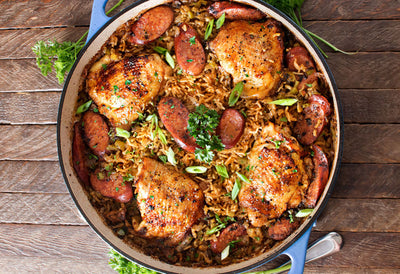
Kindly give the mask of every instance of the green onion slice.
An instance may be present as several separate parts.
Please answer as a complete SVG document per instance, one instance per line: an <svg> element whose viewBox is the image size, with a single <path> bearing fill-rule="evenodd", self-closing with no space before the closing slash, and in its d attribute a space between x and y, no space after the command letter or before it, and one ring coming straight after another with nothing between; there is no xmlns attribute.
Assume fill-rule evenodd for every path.
<svg viewBox="0 0 400 274"><path fill-rule="evenodd" d="M76 114L79 114L84 112L88 110L92 102L92 100L90 100L85 103L79 106L76 111Z"/></svg>
<svg viewBox="0 0 400 274"><path fill-rule="evenodd" d="M223 13L218 19L216 22L216 29L217 29L221 28L225 21L225 13Z"/></svg>
<svg viewBox="0 0 400 274"><path fill-rule="evenodd" d="M300 218L305 217L309 215L313 212L314 209L304 209L300 210L299 212L297 212L295 216Z"/></svg>
<svg viewBox="0 0 400 274"><path fill-rule="evenodd" d="M251 184L251 181L244 175L237 172L236 173L238 176L243 182Z"/></svg>
<svg viewBox="0 0 400 274"><path fill-rule="evenodd" d="M232 190L231 195L232 200L235 200L237 197L240 191L241 187L241 185L240 180L236 179L235 183Z"/></svg>
<svg viewBox="0 0 400 274"><path fill-rule="evenodd" d="M214 19L211 19L208 24L205 32L204 40L207 40L209 37L211 35L214 24Z"/></svg>
<svg viewBox="0 0 400 274"><path fill-rule="evenodd" d="M238 82L232 90L231 93L229 97L228 103L231 107L235 105L239 99L243 91L244 84L241 80L241 82Z"/></svg>
<svg viewBox="0 0 400 274"><path fill-rule="evenodd" d="M223 165L216 165L215 167L218 174L223 178L229 178L229 173L228 175L227 168Z"/></svg>
<svg viewBox="0 0 400 274"><path fill-rule="evenodd" d="M206 235L211 235L217 232L226 227L226 224L220 223L220 224L211 229L206 231Z"/></svg>
<svg viewBox="0 0 400 274"><path fill-rule="evenodd" d="M164 54L162 55L167 54L165 53L169 51L168 50L164 48L159 46L155 46L154 48L153 46L153 50L160 54Z"/></svg>
<svg viewBox="0 0 400 274"><path fill-rule="evenodd" d="M281 99L270 102L267 104L273 104L283 106L291 106L297 102L299 100L295 98L288 98L286 99Z"/></svg>
<svg viewBox="0 0 400 274"><path fill-rule="evenodd" d="M157 127L157 133L159 138L161 142L165 145L168 143L165 135L160 128Z"/></svg>
<svg viewBox="0 0 400 274"><path fill-rule="evenodd" d="M121 128L118 128L117 126L116 131L116 136L121 137L128 139L130 136L130 132L125 130Z"/></svg>
<svg viewBox="0 0 400 274"><path fill-rule="evenodd" d="M201 173L205 173L207 170L207 168L202 166L190 166L185 168L186 172L191 173L199 174Z"/></svg>
<svg viewBox="0 0 400 274"><path fill-rule="evenodd" d="M225 259L229 256L230 246L229 244L228 244L225 249L221 252L221 261Z"/></svg>
<svg viewBox="0 0 400 274"><path fill-rule="evenodd" d="M175 68L175 64L174 60L168 51L165 53L165 57L167 62L171 67L171 68Z"/></svg>
<svg viewBox="0 0 400 274"><path fill-rule="evenodd" d="M167 152L166 154L167 156L168 162L173 165L176 166L177 162L175 158L175 154L171 147L170 147Z"/></svg>

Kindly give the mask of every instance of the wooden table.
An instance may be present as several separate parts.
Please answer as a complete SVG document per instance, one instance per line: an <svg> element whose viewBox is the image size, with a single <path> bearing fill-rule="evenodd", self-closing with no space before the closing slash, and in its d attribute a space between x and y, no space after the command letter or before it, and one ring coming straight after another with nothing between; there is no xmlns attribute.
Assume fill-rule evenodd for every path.
<svg viewBox="0 0 400 274"><path fill-rule="evenodd" d="M40 272L97 273L113 272L107 265L109 248L81 219L64 184L57 159L56 136L56 119L62 86L58 84L54 76L43 77L36 66L31 47L36 41L51 39L76 41L88 28L92 1L68 0L47 0L37 1L16 0L0 2L0 132L0 273ZM344 247L338 254L307 264L304 273L399 273L400 269L400 52L400 0L363 0L306 0L303 10L304 25L344 50L359 53L349 56L327 50L329 57L328 62L337 81L343 106L345 124L343 165L333 194L310 238L315 239L331 231L338 231L344 237ZM127 0L125 6L133 1Z"/></svg>

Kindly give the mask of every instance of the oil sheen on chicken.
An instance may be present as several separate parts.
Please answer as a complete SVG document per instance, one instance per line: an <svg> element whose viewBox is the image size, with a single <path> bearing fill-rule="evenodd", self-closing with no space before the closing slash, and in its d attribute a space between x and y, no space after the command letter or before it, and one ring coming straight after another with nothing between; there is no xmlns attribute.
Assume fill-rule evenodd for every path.
<svg viewBox="0 0 400 274"><path fill-rule="evenodd" d="M239 204L247 209L248 216L251 222L254 226L259 227L266 225L273 219L278 218L288 209L297 207L303 198L308 186L308 180L301 157L302 151L296 140L289 138L276 130L274 124L270 123L262 132L262 137L254 145L249 154L249 177L251 184L247 183L243 185L239 194Z"/></svg>
<svg viewBox="0 0 400 274"><path fill-rule="evenodd" d="M249 97L264 98L274 93L280 81L280 72L282 71L283 53L283 34L275 20L271 19L263 23L252 23L248 21L233 21L223 26L217 36L210 44L210 48L216 55L219 60L222 67L225 71L231 74L235 83L242 81L244 82L242 97Z"/></svg>
<svg viewBox="0 0 400 274"><path fill-rule="evenodd" d="M90 96L99 108L99 112L107 117L114 127L120 127L126 129L131 127L132 122L136 120L146 107L158 94L165 84L164 78L172 73L171 68L155 53L150 55L144 55L128 57L118 61L113 61L107 56L99 60L92 68L88 77L87 88Z"/></svg>
<svg viewBox="0 0 400 274"><path fill-rule="evenodd" d="M143 158L143 164L137 176L136 184L137 202L142 217L142 221L136 230L145 237L155 239L164 240L165 245L175 245L182 241L187 231L203 216L204 196L202 191L198 185L187 176L177 171L173 167L169 167L157 161L150 158Z"/></svg>

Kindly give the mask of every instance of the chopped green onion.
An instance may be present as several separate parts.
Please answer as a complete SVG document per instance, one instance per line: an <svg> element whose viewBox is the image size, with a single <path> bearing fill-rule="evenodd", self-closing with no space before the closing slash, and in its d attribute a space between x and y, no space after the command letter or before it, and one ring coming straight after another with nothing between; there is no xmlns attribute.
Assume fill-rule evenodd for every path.
<svg viewBox="0 0 400 274"><path fill-rule="evenodd" d="M284 122L288 122L287 118L286 117L282 117L281 116L280 121Z"/></svg>
<svg viewBox="0 0 400 274"><path fill-rule="evenodd" d="M238 176L243 182L251 184L251 181L245 176L244 175L237 172L236 173Z"/></svg>
<svg viewBox="0 0 400 274"><path fill-rule="evenodd" d="M300 210L299 212L297 212L295 216L301 218L301 217L305 217L309 215L313 212L314 209L304 209Z"/></svg>
<svg viewBox="0 0 400 274"><path fill-rule="evenodd" d="M92 102L92 100L90 100L85 103L81 105L77 108L76 114L79 114L84 112L88 110Z"/></svg>
<svg viewBox="0 0 400 274"><path fill-rule="evenodd" d="M230 246L229 244L228 244L225 249L221 252L221 261L225 259L229 256Z"/></svg>
<svg viewBox="0 0 400 274"><path fill-rule="evenodd" d="M206 235L211 235L217 232L226 227L226 224L222 223L220 223L220 224L211 229L206 231Z"/></svg>
<svg viewBox="0 0 400 274"><path fill-rule="evenodd" d="M161 142L165 145L168 143L165 135L160 128L157 127L157 131L156 129L159 138Z"/></svg>
<svg viewBox="0 0 400 274"><path fill-rule="evenodd" d="M175 158L175 154L171 147L168 150L166 155L169 163L175 166L176 166L177 162Z"/></svg>
<svg viewBox="0 0 400 274"><path fill-rule="evenodd" d="M202 166L190 166L185 168L186 172L191 173L199 174L201 173L205 173L207 170L207 168Z"/></svg>
<svg viewBox="0 0 400 274"><path fill-rule="evenodd" d="M165 53L165 57L167 62L170 66L171 68L175 68L175 64L174 60L168 51Z"/></svg>
<svg viewBox="0 0 400 274"><path fill-rule="evenodd" d="M163 155L160 155L159 157L161 161L165 164L167 161L167 156Z"/></svg>
<svg viewBox="0 0 400 274"><path fill-rule="evenodd" d="M164 48L159 46L155 46L154 48L153 46L154 51L155 51L160 54L164 54L162 55L167 54L165 53L169 51L168 50Z"/></svg>
<svg viewBox="0 0 400 274"><path fill-rule="evenodd" d="M116 136L121 137L128 139L130 136L130 132L125 130L121 128L118 128L117 126L116 131Z"/></svg>
<svg viewBox="0 0 400 274"><path fill-rule="evenodd" d="M208 24L205 32L204 40L207 40L209 37L211 35L214 24L214 19L211 19Z"/></svg>
<svg viewBox="0 0 400 274"><path fill-rule="evenodd" d="M216 165L215 167L218 174L223 178L229 178L229 175L225 166L223 165Z"/></svg>
<svg viewBox="0 0 400 274"><path fill-rule="evenodd" d="M189 39L190 45L195 45L196 41L195 42L196 36L194 36Z"/></svg>
<svg viewBox="0 0 400 274"><path fill-rule="evenodd" d="M299 100L295 98L288 98L286 99L281 99L270 102L267 104L273 104L283 106L291 106L297 102Z"/></svg>
<svg viewBox="0 0 400 274"><path fill-rule="evenodd" d="M240 97L243 91L244 84L241 80L241 82L238 82L232 90L230 96L229 95L228 105L232 107L233 106L236 104Z"/></svg>
<svg viewBox="0 0 400 274"><path fill-rule="evenodd" d="M221 28L225 21L225 13L223 13L218 19L216 22L216 29L217 29Z"/></svg>
<svg viewBox="0 0 400 274"><path fill-rule="evenodd" d="M241 185L240 180L236 179L235 182L235 183L232 190L231 195L232 200L235 200L237 197L240 191L241 187Z"/></svg>

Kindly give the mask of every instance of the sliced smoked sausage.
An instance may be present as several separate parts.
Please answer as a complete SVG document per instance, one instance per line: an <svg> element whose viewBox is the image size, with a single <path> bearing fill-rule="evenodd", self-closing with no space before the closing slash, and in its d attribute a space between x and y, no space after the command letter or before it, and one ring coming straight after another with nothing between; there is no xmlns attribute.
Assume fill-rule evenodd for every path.
<svg viewBox="0 0 400 274"><path fill-rule="evenodd" d="M194 137L190 136L190 135L187 129L189 117L189 112L185 105L178 99L173 97L163 97L160 101L157 107L160 118L162 122L166 128L170 133L178 144L181 147L187 151L194 153L198 146Z"/></svg>
<svg viewBox="0 0 400 274"><path fill-rule="evenodd" d="M91 174L90 178L90 182L93 188L94 189L102 194L103 196L115 199L116 201L124 203L128 202L132 199L133 195L132 187L130 183L125 183L121 174L117 173L113 173L109 175L103 172L99 168L93 173Z"/></svg>
<svg viewBox="0 0 400 274"><path fill-rule="evenodd" d="M174 12L170 7L166 6L158 6L144 13L133 25L131 29L132 30L132 34L130 39L132 43L143 45L151 42L158 38L169 28L172 23L174 19Z"/></svg>
<svg viewBox="0 0 400 274"><path fill-rule="evenodd" d="M88 168L87 168L85 156L87 151L86 146L82 137L80 122L76 122L74 126L74 134L72 148L72 156L73 166L78 176L78 177L86 187L89 185L89 175Z"/></svg>
<svg viewBox="0 0 400 274"><path fill-rule="evenodd" d="M286 59L287 65L290 71L305 71L315 69L315 65L313 60L306 49L305 48L300 46L297 46L292 48L288 51L286 55Z"/></svg>
<svg viewBox="0 0 400 274"><path fill-rule="evenodd" d="M90 111L86 111L82 118L84 133L89 147L93 152L96 156L101 157L106 153L108 144L110 139L108 134L109 128L103 116L97 113Z"/></svg>
<svg viewBox="0 0 400 274"><path fill-rule="evenodd" d="M268 231L268 235L271 239L278 240L282 240L288 237L293 231L299 227L299 222L296 221L291 223L289 219L281 219L271 226L269 227Z"/></svg>
<svg viewBox="0 0 400 274"><path fill-rule="evenodd" d="M219 124L216 130L217 135L219 135L222 143L224 144L226 149L232 148L236 145L240 138L243 133L245 124L245 120L242 114L238 110L234 109L226 109L223 113Z"/></svg>
<svg viewBox="0 0 400 274"><path fill-rule="evenodd" d="M259 20L265 17L265 14L260 11L261 10L244 5L227 1L222 1L220 2L216 2L211 5L208 9L209 13L215 17L215 18L219 18L225 12L225 18L232 20Z"/></svg>
<svg viewBox="0 0 400 274"><path fill-rule="evenodd" d="M298 141L304 145L309 145L313 143L318 137L321 133L328 120L328 116L330 115L331 111L330 104L327 99L323 96L314 94L310 98L308 102L310 105L303 110L303 114L296 123L293 131Z"/></svg>
<svg viewBox="0 0 400 274"><path fill-rule="evenodd" d="M206 62L206 58L204 50L199 37L196 31L188 24L184 23L180 24L179 33L175 38L175 50L177 61L180 67L187 73L195 76L200 74L203 70L205 66Z"/></svg>
<svg viewBox="0 0 400 274"><path fill-rule="evenodd" d="M312 149L314 153L313 161L314 167L314 176L312 181L308 189L306 197L306 201L305 203L307 207L314 208L316 204L318 199L324 190L325 187L328 180L329 174L329 164L326 156L320 147L316 145L312 145Z"/></svg>
<svg viewBox="0 0 400 274"><path fill-rule="evenodd" d="M231 241L237 240L241 237L248 234L247 233L246 228L242 225L237 223L233 223L224 229L215 241L211 241L211 248L214 253L221 253Z"/></svg>

